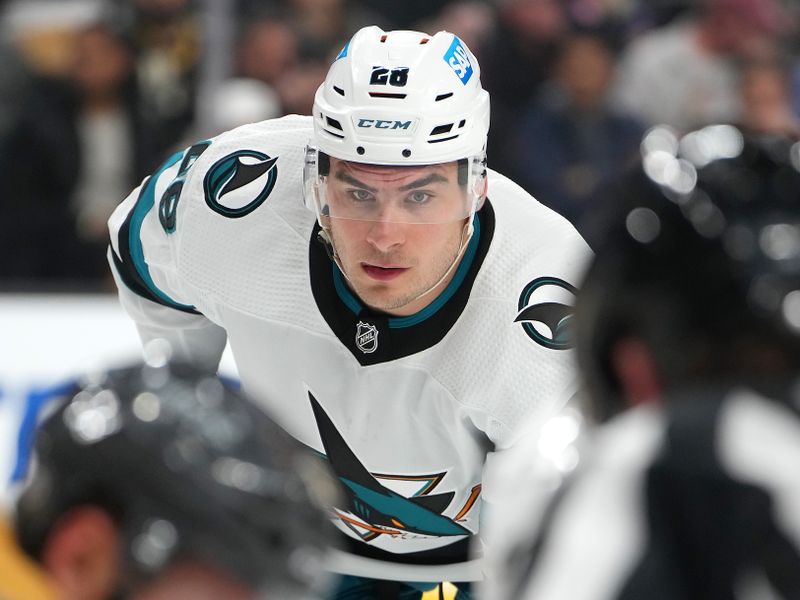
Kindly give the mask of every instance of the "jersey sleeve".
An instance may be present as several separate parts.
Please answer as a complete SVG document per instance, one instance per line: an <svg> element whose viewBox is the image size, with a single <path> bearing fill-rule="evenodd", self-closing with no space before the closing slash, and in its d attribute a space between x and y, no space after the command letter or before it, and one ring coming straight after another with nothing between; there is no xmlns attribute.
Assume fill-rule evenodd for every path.
<svg viewBox="0 0 800 600"><path fill-rule="evenodd" d="M172 155L119 205L109 220L110 242L108 256L122 306L134 320L144 344L159 338L170 342L173 357L191 362L204 369L215 371L225 346L227 334L198 308L199 294L182 280L178 257L181 234L176 228L176 215L182 200L184 204L192 199L180 199L184 184L191 175L194 162L209 146L211 142L201 142L184 151Z"/></svg>

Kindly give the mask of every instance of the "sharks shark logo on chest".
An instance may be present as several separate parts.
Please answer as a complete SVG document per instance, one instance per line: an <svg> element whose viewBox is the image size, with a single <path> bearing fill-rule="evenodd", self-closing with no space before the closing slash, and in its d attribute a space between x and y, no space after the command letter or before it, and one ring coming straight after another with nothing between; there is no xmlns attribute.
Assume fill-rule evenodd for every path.
<svg viewBox="0 0 800 600"><path fill-rule="evenodd" d="M204 191L206 204L217 213L229 218L240 218L250 213L261 205L274 189L278 175L277 162L279 157L271 157L261 152L253 150L240 150L227 155L213 164L204 177Z"/></svg>
<svg viewBox="0 0 800 600"><path fill-rule="evenodd" d="M453 519L442 514L452 503L456 492L432 493L447 473L443 472L427 475L415 475L383 474L369 472L345 441L333 422L312 393L308 392L309 398L327 459L342 485L345 499L344 505L336 508L336 515L347 528L364 541L370 541L381 535L401 536L411 534L426 536L468 536L474 533L458 522L467 514L477 501L480 493L480 484L473 487L467 500Z"/></svg>

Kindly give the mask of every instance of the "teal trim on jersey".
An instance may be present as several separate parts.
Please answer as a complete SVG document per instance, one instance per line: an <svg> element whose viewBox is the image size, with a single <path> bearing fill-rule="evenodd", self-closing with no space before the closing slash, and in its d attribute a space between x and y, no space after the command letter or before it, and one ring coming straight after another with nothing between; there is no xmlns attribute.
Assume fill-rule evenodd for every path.
<svg viewBox="0 0 800 600"><path fill-rule="evenodd" d="M429 305L415 314L404 317L390 317L387 322L390 329L398 329L417 325L430 317L440 310L455 293L463 282L471 266L477 252L480 238L480 220L476 215L473 219L474 231L462 260L457 269L453 278L443 292ZM360 313L363 306L345 283L343 275L335 263L332 263L334 287L342 302L356 315Z"/></svg>
<svg viewBox="0 0 800 600"><path fill-rule="evenodd" d="M180 304L172 299L155 285L144 257L144 253L141 238L141 228L145 217L155 204L155 189L158 179L162 173L174 165L183 158L185 152L181 151L170 156L157 172L153 174L147 182L146 187L137 202L131 219L129 239L130 251L137 272L152 293L166 303L185 310L194 310L193 306Z"/></svg>
<svg viewBox="0 0 800 600"><path fill-rule="evenodd" d="M332 261L333 278L335 290L342 301L356 316L360 313L362 306L344 282L344 278L336 263Z"/></svg>

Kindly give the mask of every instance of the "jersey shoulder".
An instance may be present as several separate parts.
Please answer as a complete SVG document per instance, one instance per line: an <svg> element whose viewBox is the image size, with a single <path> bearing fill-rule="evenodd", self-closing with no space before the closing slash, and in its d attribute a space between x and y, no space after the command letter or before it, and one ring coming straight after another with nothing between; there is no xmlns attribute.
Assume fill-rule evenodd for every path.
<svg viewBox="0 0 800 600"><path fill-rule="evenodd" d="M265 252L264 241L279 239L281 229L291 237L310 233L314 216L303 206L302 173L305 148L312 136L311 117L293 116L249 124L199 142L172 156L120 205L110 221L114 266L127 286L143 296L177 308L192 309L216 288L236 263L250 268L254 256Z"/></svg>
<svg viewBox="0 0 800 600"><path fill-rule="evenodd" d="M591 254L586 243L567 220L542 205L509 179L491 170L489 176L489 206L481 220L481 237L490 236L489 246L474 282L466 308L448 337L437 377L472 409L473 420L498 448L509 446L529 427L535 426L540 419L562 405L575 392L576 382L570 324L577 288Z"/></svg>
<svg viewBox="0 0 800 600"><path fill-rule="evenodd" d="M564 281L566 288L574 289L582 278L592 254L588 245L573 225L564 217L542 204L510 179L498 173L489 171L489 198L495 217L495 228L491 245L482 274L482 293L504 297L514 296L533 281L543 278Z"/></svg>

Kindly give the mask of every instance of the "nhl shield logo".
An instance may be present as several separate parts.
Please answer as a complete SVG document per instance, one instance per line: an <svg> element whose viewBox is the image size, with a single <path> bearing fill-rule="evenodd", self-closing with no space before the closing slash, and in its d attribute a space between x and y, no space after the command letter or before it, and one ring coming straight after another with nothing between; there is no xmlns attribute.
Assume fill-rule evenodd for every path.
<svg viewBox="0 0 800 600"><path fill-rule="evenodd" d="M375 352L378 346L378 331L376 327L370 324L359 321L357 325L355 340L357 346L362 352L366 354Z"/></svg>

